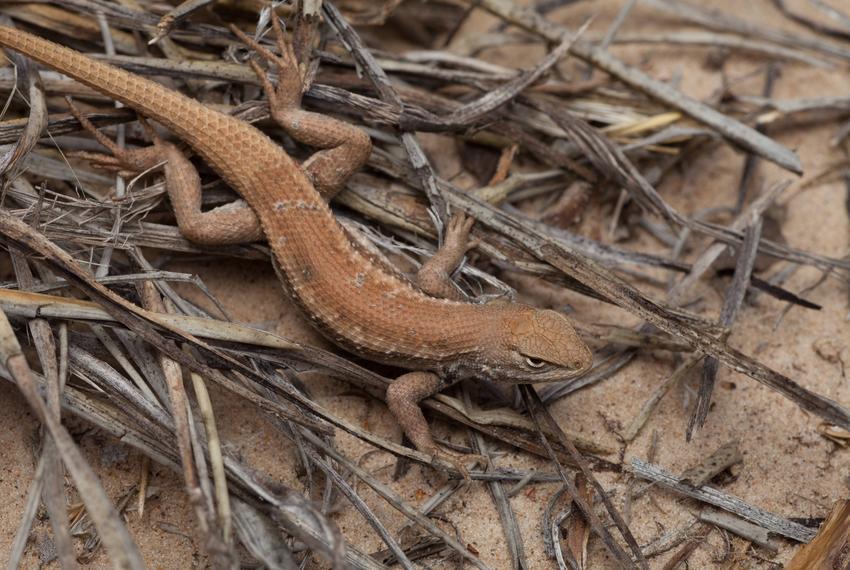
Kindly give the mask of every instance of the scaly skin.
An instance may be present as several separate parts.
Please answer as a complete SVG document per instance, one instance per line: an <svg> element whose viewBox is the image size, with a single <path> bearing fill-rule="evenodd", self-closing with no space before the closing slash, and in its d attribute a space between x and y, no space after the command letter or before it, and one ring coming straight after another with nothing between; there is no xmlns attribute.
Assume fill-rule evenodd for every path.
<svg viewBox="0 0 850 570"><path fill-rule="evenodd" d="M402 278L352 242L334 218L326 201L343 186L346 178L367 160L371 146L367 135L351 125L300 109L301 77L290 49L277 25L279 57L263 49L239 34L280 70L281 84L275 89L254 63L268 93L273 116L293 138L323 149L301 166L258 129L154 82L87 57L75 51L13 28L0 27L0 43L67 75L164 125L187 143L247 202L248 208L200 213L200 184L189 162L171 145L155 139L159 157L167 158L166 176L179 227L191 239L209 244L232 243L258 235L257 222L273 251L287 293L316 327L336 344L367 358L415 370L397 379L388 391L388 404L411 441L424 452L447 457L433 442L417 402L462 377L484 375L508 383L534 383L569 379L584 373L592 364L592 354L565 317L557 312L506 302L475 304L458 299L447 284L449 272L466 251L469 226L461 216L453 222L447 246L426 267L418 282L429 294Z"/></svg>

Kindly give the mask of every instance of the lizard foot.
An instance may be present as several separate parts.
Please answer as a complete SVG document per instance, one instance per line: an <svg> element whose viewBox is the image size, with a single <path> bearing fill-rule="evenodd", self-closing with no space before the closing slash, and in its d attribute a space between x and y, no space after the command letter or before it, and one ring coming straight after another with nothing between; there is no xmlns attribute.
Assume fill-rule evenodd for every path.
<svg viewBox="0 0 850 570"><path fill-rule="evenodd" d="M85 152L85 151L69 153L71 157L80 158L90 161L95 166L103 169L117 171L123 174L135 174L152 168L162 161L160 145L161 141L153 129L144 118L138 117L140 122L153 142L153 146L135 149L127 149L120 146L97 129L72 101L70 97L65 97L71 113L86 131L92 134L98 142L108 149L111 154Z"/></svg>
<svg viewBox="0 0 850 570"><path fill-rule="evenodd" d="M465 253L478 246L482 242L478 239L470 239L470 232L476 220L459 211L451 216L446 228L445 239L443 247L448 248L460 252Z"/></svg>
<svg viewBox="0 0 850 570"><path fill-rule="evenodd" d="M254 59L249 60L249 64L263 86L268 98L270 110L272 117L279 122L285 119L285 114L288 110L300 108L306 73L306 67L299 62L291 41L287 38L277 17L272 17L272 23L276 45L281 55L275 54L234 26L230 26L231 31L242 41L269 62L270 66L276 69L278 76L278 84L276 88L268 78L266 74Z"/></svg>
<svg viewBox="0 0 850 570"><path fill-rule="evenodd" d="M489 462L489 457L480 454L455 452L455 451L436 446L425 452L430 454L432 459L432 464L436 467L447 467L454 468L466 480L470 480L469 468L481 465L487 466Z"/></svg>
<svg viewBox="0 0 850 570"><path fill-rule="evenodd" d="M444 240L440 247L422 266L416 275L416 283L423 292L434 297L456 300L467 300L467 296L451 281L451 275L458 267L468 251L480 245L480 239L470 239L470 232L475 220L460 212L452 215L445 227Z"/></svg>

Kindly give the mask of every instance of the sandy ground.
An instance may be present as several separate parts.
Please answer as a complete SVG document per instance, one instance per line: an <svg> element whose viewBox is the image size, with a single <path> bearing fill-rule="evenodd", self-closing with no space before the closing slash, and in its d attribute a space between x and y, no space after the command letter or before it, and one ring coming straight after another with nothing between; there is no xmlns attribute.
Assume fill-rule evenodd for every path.
<svg viewBox="0 0 850 570"><path fill-rule="evenodd" d="M695 381L668 394L639 437L624 449L624 460L646 457L653 432L659 436L655 462L674 472L681 472L727 441L738 440L745 459L723 483L723 490L757 506L787 517L824 517L835 500L846 496L850 473L847 451L817 435L818 420L749 378L721 369L706 427L687 445L684 436ZM792 310L777 329L773 327L784 305L763 297L744 309L729 342L817 392L850 406L850 390L839 364L821 358L812 346L823 339L831 339L848 354L850 342L846 285L832 278L808 296L825 308L821 311ZM646 353L612 379L557 402L551 410L560 424L619 450L623 447L614 432L628 423L652 391L670 372L675 364L668 353ZM237 320L267 328L287 337L323 344L283 300L272 269L265 264L228 262L174 263L173 269L197 272ZM152 481L157 490L142 518L131 508L126 519L151 569L203 567L203 557L192 530L194 525L179 479L154 465ZM3 383L0 392L0 554L7 552L16 530L33 468L38 426L16 390ZM784 235L792 246L835 257L847 254L849 229L842 183L824 183L792 197L797 180L785 197ZM223 436L251 465L296 488L301 488L289 443L249 407L231 398L217 397L216 408ZM734 204L743 157L725 146L703 154L659 187L666 200L688 214L708 206ZM440 511L461 536L493 568L510 568L497 515L485 486L473 483ZM614 47L615 54L662 80L680 76L682 89L695 98L705 98L721 85L720 73L703 65L707 50L657 47ZM797 546L781 539L777 556L733 537L730 544L715 530L690 558L690 568L777 568L789 560ZM309 382L319 403L385 437L398 440L401 434L381 403L341 383L315 377ZM73 423L73 429L114 499L123 496L138 479L140 457L93 430ZM701 506L661 490L652 490L631 505L631 528L641 545L691 520ZM808 179L843 157L827 143L838 123L785 125L769 134L799 153ZM846 68L828 71L785 63L774 95L779 98L847 95L850 78ZM542 513L555 485L530 486L510 501L520 524L530 568L555 567L544 555L540 527ZM399 481L391 481L393 461L384 453L368 453L362 463L413 504L421 503L442 483L441 476L415 466ZM598 323L633 323L630 315L565 291L537 291L540 304L572 304L580 320ZM593 14L597 15L589 33L603 33L622 1L581 2L552 14L552 18L574 27ZM802 31L779 15L767 0L744 4L730 0L714 0L709 4L771 26ZM368 553L382 547L379 539L346 503L333 515L347 539ZM668 17L639 7L629 18L623 32L671 29ZM513 48L487 51L486 57L504 64L526 65L540 57L540 49ZM43 516L33 531L25 567L39 568L39 554L49 550L48 525ZM702 282L700 312L716 316L726 281ZM498 467L545 467L544 462L510 449L499 448ZM729 77L740 77L763 67L763 60L735 54L724 68ZM405 520L385 503L364 489L369 504L391 530L397 531ZM594 237L602 236L607 218L592 204L581 231ZM431 140L425 140L438 167L452 173L453 157L443 154L449 146ZM600 478L620 506L628 477L601 473ZM340 433L337 445L351 457L360 458L372 448ZM760 165L754 187L792 177L770 165ZM818 279L816 270L802 269L787 284L797 292ZM611 568L599 541L591 539L590 568ZM486 29L494 20L479 13L460 31L461 35ZM737 94L756 94L761 90L762 73L735 86ZM626 244L639 250L663 252L655 241L642 237ZM105 568L110 565L102 553L85 568ZM652 559L651 568L663 568L671 553ZM455 568L453 561L431 562L433 568ZM663 292L642 287L661 299ZM460 442L465 434L451 434Z"/></svg>

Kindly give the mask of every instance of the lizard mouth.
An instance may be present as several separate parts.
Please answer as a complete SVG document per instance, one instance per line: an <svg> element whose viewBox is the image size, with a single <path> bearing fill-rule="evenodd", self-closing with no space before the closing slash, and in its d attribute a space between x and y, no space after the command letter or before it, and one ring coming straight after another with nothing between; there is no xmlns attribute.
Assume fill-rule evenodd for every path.
<svg viewBox="0 0 850 570"><path fill-rule="evenodd" d="M570 372L568 378L574 378L579 377L584 375L591 370L593 366L593 362L591 362L584 365L580 368Z"/></svg>
<svg viewBox="0 0 850 570"><path fill-rule="evenodd" d="M536 374L532 374L528 377L528 381L532 383L545 383L572 380L582 376L592 369L593 363L592 359L588 361L579 363L575 368L560 367L547 370L543 370Z"/></svg>
<svg viewBox="0 0 850 570"><path fill-rule="evenodd" d="M512 374L502 380L504 381L519 384L527 383L530 384L538 384L572 380L582 376L588 372L592 367L592 363L587 363L578 368L571 369L559 368L545 370L535 373L520 373Z"/></svg>

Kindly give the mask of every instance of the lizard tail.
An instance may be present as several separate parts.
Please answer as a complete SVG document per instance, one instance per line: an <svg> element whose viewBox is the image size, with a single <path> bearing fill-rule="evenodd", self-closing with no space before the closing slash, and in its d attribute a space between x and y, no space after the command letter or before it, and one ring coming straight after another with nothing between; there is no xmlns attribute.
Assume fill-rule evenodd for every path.
<svg viewBox="0 0 850 570"><path fill-rule="evenodd" d="M239 131L240 136L246 136L240 121L206 107L202 104L175 91L164 89L160 84L105 63L90 59L76 51L39 37L13 28L0 26L0 46L11 48L100 92L121 102L140 113L162 124L190 145L209 162L216 165L229 164L240 159L235 155L235 146L229 143L233 133ZM219 172L226 178L231 178L227 172Z"/></svg>

